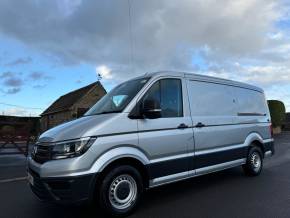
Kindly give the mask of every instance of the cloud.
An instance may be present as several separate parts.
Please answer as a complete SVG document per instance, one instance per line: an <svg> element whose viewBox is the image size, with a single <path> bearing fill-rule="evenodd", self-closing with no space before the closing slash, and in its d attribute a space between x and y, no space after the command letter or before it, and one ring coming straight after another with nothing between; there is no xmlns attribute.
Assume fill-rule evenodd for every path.
<svg viewBox="0 0 290 218"><path fill-rule="evenodd" d="M210 59L216 61L221 61L225 58L246 56L250 54L259 53L269 42L267 35L273 27L273 23L282 16L281 7L276 0L239 0L235 1L223 0L219 1L209 0L182 0L177 2L173 0L165 0L131 1L131 32L130 30L128 1L76 1L72 2L55 0L43 1L41 5L36 1L21 2L14 0L0 2L0 30L2 34L15 38L32 47L39 50L52 53L60 58L67 64L86 62L96 65L118 66L120 75L132 70L129 66L133 62L133 71L139 73L154 70L165 69L191 69L190 59L192 55L191 51L206 46L212 51Z"/></svg>
<svg viewBox="0 0 290 218"><path fill-rule="evenodd" d="M12 108L8 108L0 111L1 113L1 115L16 116L39 116L40 113L35 111L33 111L26 109L19 108L15 107L10 107Z"/></svg>
<svg viewBox="0 0 290 218"><path fill-rule="evenodd" d="M290 82L290 70L288 67L284 66L273 66L269 65L271 66L254 66L246 67L246 73L245 80L247 81L258 82L261 84L289 84Z"/></svg>
<svg viewBox="0 0 290 218"><path fill-rule="evenodd" d="M2 80L4 86L16 88L14 87L21 87L23 84L24 83L22 79L20 74L18 73L12 72L8 71L10 72L5 72L1 74L0 75L0 81Z"/></svg>
<svg viewBox="0 0 290 218"><path fill-rule="evenodd" d="M98 77L100 74L102 78L105 79L112 79L113 77L113 75L111 73L111 69L108 67L104 65L103 65L96 67L96 71Z"/></svg>
<svg viewBox="0 0 290 218"><path fill-rule="evenodd" d="M69 16L79 7L82 2L82 0L63 0L61 1L57 1L58 6L63 12L65 16Z"/></svg>
<svg viewBox="0 0 290 218"><path fill-rule="evenodd" d="M49 76L45 73L43 72L35 71L33 72L28 75L28 79L34 81L32 82L37 83L33 85L32 83L32 87L35 89L43 89L48 85L43 83L44 81L45 83L45 81L53 79L53 77ZM30 83L31 83L31 81L27 81Z"/></svg>
<svg viewBox="0 0 290 218"><path fill-rule="evenodd" d="M31 57L27 57L25 58L19 58L13 61L6 64L4 65L10 67L11 67L15 66L20 65L28 64L32 62L32 58Z"/></svg>
<svg viewBox="0 0 290 218"><path fill-rule="evenodd" d="M39 72L35 71L36 72L33 72L29 74L29 78L35 81L44 80L52 79L52 77L47 75L45 75L47 74L43 72Z"/></svg>
<svg viewBox="0 0 290 218"><path fill-rule="evenodd" d="M233 66L227 68L230 68L230 70L215 68L210 69L204 72L199 71L198 73L209 75L209 76L222 77L222 78L236 80L245 82L250 83L264 87L268 87L270 85L286 85L290 83L290 67L277 65L253 65L245 66L238 64L240 63L235 63Z"/></svg>
<svg viewBox="0 0 290 218"><path fill-rule="evenodd" d="M266 90L266 95L267 99L274 99L282 101L285 105L285 107L289 109L290 107L290 94L288 90L289 86L288 88L289 85L275 85Z"/></svg>
<svg viewBox="0 0 290 218"><path fill-rule="evenodd" d="M22 78L21 79L21 74L8 71L10 72L4 72L1 74L0 75L0 81L2 81L3 87L6 87L6 89L1 89L3 93L10 94L15 94L21 91L21 89L24 84L24 82Z"/></svg>
<svg viewBox="0 0 290 218"><path fill-rule="evenodd" d="M10 71L6 72L0 73L0 81L5 88L2 88L1 91L2 92L6 94L15 94L21 91L23 87L27 84L35 89L42 89L46 87L46 84L42 83L48 80L53 79L53 77L49 76L45 73L36 71L31 73L27 75L22 73L18 73Z"/></svg>
<svg viewBox="0 0 290 218"><path fill-rule="evenodd" d="M3 91L7 94L15 94L21 91L21 88L17 87L15 88L10 88L5 91Z"/></svg>
<svg viewBox="0 0 290 218"><path fill-rule="evenodd" d="M2 0L0 4L0 34L5 37L16 39L32 49L44 54L48 53L66 66L84 63L96 66L96 72L101 74L106 80L124 80L130 77L147 72L162 70L196 71L200 73L235 79L260 85L269 90L271 86L284 85L289 81L290 57L290 30L284 26L289 25L290 4L286 1L266 0L182 0L178 1L174 0L119 1L111 0L102 1L62 0L45 0L40 2L33 0L26 1L10 0Z"/></svg>
<svg viewBox="0 0 290 218"><path fill-rule="evenodd" d="M5 79L13 77L15 73L8 71L10 72L4 72L1 74L0 75L0 79Z"/></svg>
<svg viewBox="0 0 290 218"><path fill-rule="evenodd" d="M2 111L2 114L12 116L23 116L28 113L27 112L25 109L13 108L8 108L10 109L6 109Z"/></svg>
<svg viewBox="0 0 290 218"><path fill-rule="evenodd" d="M13 76L14 77L8 78L5 80L4 81L4 85L10 87L19 87L23 85L23 83L22 79L18 78Z"/></svg>
<svg viewBox="0 0 290 218"><path fill-rule="evenodd" d="M45 85L34 85L33 88L36 89L43 89L47 86Z"/></svg>

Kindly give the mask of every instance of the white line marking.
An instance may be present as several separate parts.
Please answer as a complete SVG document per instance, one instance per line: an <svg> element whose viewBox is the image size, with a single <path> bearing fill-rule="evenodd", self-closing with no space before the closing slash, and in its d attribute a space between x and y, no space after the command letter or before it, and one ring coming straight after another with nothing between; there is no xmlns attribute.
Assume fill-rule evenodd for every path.
<svg viewBox="0 0 290 218"><path fill-rule="evenodd" d="M7 179L0 180L0 184L5 183L13 182L18 181L28 180L27 179L27 177L21 177L17 178Z"/></svg>

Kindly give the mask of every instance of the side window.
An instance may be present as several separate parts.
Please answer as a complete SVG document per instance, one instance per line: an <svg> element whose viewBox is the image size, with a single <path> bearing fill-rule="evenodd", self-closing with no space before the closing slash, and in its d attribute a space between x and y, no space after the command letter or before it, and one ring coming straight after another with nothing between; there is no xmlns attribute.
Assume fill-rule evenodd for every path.
<svg viewBox="0 0 290 218"><path fill-rule="evenodd" d="M212 83L195 81L190 81L189 92L190 90L190 96L192 104L191 107L192 115L195 116L234 116L235 114L234 102L234 98L228 86L220 84L216 84Z"/></svg>
<svg viewBox="0 0 290 218"><path fill-rule="evenodd" d="M154 83L151 87L147 92L143 98L143 102L147 100L153 100L159 103L157 104L160 105L161 101L160 83L160 81L158 81L158 82Z"/></svg>
<svg viewBox="0 0 290 218"><path fill-rule="evenodd" d="M158 81L148 90L143 99L143 101L151 99L156 101L159 102L161 110L161 117L163 118L176 117L182 117L183 115L183 110L182 89L181 80L179 79L163 79Z"/></svg>
<svg viewBox="0 0 290 218"><path fill-rule="evenodd" d="M250 113L260 115L258 114L262 115L267 113L266 107L267 109L267 107L265 99L264 94L257 91L250 90L242 88L235 88L235 92L237 97L238 110L238 114L245 114Z"/></svg>

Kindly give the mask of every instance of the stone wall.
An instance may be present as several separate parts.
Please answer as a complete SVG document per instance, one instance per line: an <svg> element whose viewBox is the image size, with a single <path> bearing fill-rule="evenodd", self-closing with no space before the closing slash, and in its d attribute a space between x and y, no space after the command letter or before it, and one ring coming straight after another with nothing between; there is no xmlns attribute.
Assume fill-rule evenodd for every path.
<svg viewBox="0 0 290 218"><path fill-rule="evenodd" d="M41 131L43 132L49 129L58 125L80 117L99 100L106 94L106 92L103 88L99 86L96 86L91 90L83 97L78 101L70 108L66 111L59 112L46 115L41 118Z"/></svg>
<svg viewBox="0 0 290 218"><path fill-rule="evenodd" d="M78 109L85 109L86 112L89 108L90 108L96 103L106 94L105 90L100 87L101 86L97 86L93 89L89 91L86 95L73 105L72 110L74 118L75 117L79 117L84 114L79 114L78 111Z"/></svg>

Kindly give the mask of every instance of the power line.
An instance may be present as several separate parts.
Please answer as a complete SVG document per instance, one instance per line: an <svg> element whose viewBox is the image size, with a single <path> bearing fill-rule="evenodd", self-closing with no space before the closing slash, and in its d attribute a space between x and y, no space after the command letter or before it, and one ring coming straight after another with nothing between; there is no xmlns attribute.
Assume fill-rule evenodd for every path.
<svg viewBox="0 0 290 218"><path fill-rule="evenodd" d="M132 20L131 16L132 18L131 11L131 4L130 0L127 0L128 5L128 9L129 25L129 31L130 47L131 53L130 51L131 55L130 58L132 74L134 70L133 57L134 59L133 54L134 56L133 51L133 37L132 24Z"/></svg>
<svg viewBox="0 0 290 218"><path fill-rule="evenodd" d="M0 102L1 105L9 106L14 107L26 109L37 110L45 110L42 108L30 107L17 105L11 104Z"/></svg>

